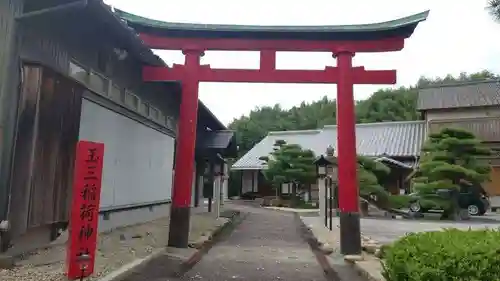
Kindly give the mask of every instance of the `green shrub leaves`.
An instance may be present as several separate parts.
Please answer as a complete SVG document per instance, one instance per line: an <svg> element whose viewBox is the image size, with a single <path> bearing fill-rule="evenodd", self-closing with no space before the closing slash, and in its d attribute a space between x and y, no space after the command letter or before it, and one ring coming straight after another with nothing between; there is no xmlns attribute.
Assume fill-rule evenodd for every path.
<svg viewBox="0 0 500 281"><path fill-rule="evenodd" d="M409 234L397 241L391 246L384 249L383 274L387 281L495 281L500 280L500 232L496 230L473 230L463 231L455 229L448 229L443 231Z"/></svg>

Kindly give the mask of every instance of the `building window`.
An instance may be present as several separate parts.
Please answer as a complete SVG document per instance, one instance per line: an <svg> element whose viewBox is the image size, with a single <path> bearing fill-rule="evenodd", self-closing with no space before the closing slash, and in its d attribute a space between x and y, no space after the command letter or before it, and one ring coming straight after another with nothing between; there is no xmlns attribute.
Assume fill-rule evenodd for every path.
<svg viewBox="0 0 500 281"><path fill-rule="evenodd" d="M176 125L173 118L164 116L160 110L152 106L146 102L142 102L138 96L127 90L122 88L115 84L109 79L99 73L92 70L88 70L81 65L73 61L69 61L69 76L82 83L93 91L109 98L139 113L144 116L153 120L156 122L166 126L170 130L176 130Z"/></svg>
<svg viewBox="0 0 500 281"><path fill-rule="evenodd" d="M89 75L88 71L82 66L76 63L77 62L70 61L69 66L69 76L83 83L88 83Z"/></svg>
<svg viewBox="0 0 500 281"><path fill-rule="evenodd" d="M139 104L139 98L135 95L132 93L127 91L125 94L125 104L131 108L138 110Z"/></svg>
<svg viewBox="0 0 500 281"><path fill-rule="evenodd" d="M174 122L173 118L171 116L167 116L166 119L166 127L171 130L174 130L175 125Z"/></svg>
<svg viewBox="0 0 500 281"><path fill-rule="evenodd" d="M160 111L159 115L159 119L158 122L163 125L166 125L166 118Z"/></svg>
<svg viewBox="0 0 500 281"><path fill-rule="evenodd" d="M101 94L107 95L109 88L109 81L105 78L99 74L95 72L91 72L90 74L89 85L91 89Z"/></svg>
<svg viewBox="0 0 500 281"><path fill-rule="evenodd" d="M150 110L149 115L152 119L156 121L160 121L160 111L158 109L151 106L150 105Z"/></svg>
<svg viewBox="0 0 500 281"><path fill-rule="evenodd" d="M124 102L123 96L122 92L123 92L121 88L114 84L111 87L110 93L109 95L112 99L117 101Z"/></svg>
<svg viewBox="0 0 500 281"><path fill-rule="evenodd" d="M146 102L142 102L141 109L140 108L140 113L147 117L149 117L150 113L150 105Z"/></svg>

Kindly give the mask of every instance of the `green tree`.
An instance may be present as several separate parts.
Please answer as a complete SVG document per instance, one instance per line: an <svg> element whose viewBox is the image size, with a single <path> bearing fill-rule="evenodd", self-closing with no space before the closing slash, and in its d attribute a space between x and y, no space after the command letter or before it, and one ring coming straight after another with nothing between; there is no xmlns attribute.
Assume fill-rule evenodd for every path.
<svg viewBox="0 0 500 281"><path fill-rule="evenodd" d="M461 72L458 76L454 76L449 74L444 77L429 78L427 77L420 77L415 87L419 88L437 86L456 83L476 81L480 80L491 79L496 79L500 76L488 70L483 70L483 71L472 73Z"/></svg>
<svg viewBox="0 0 500 281"><path fill-rule="evenodd" d="M369 196L373 194L385 197L387 193L382 184L390 172L390 168L384 164L380 162L376 161L372 158L363 156L357 156L358 166L358 180L359 184L360 196L365 197Z"/></svg>
<svg viewBox="0 0 500 281"><path fill-rule="evenodd" d="M487 6L487 8L492 16L495 20L500 22L500 0L489 0Z"/></svg>
<svg viewBox="0 0 500 281"><path fill-rule="evenodd" d="M366 200L378 208L384 210L391 212L397 212L395 210L409 207L411 198L407 195L392 195L386 188L384 184L388 179L391 171L389 167L382 162L380 162L375 159L370 157L358 156L358 177L360 193L360 197Z"/></svg>
<svg viewBox="0 0 500 281"><path fill-rule="evenodd" d="M336 100L326 97L311 103L304 102L289 109L283 109L280 105L266 106L252 110L248 116L242 116L229 124L229 128L236 131L240 157L248 151L271 131L282 131L316 129L328 125L336 124ZM447 75L443 78L438 77L434 78L421 77L414 86L381 89L372 94L368 99L356 102L356 114L357 122L364 123L391 121L405 121L418 120L420 116L416 109L419 88L424 87L435 86L457 82L463 82L499 77L495 74L486 70L475 73L462 73L457 76Z"/></svg>
<svg viewBox="0 0 500 281"><path fill-rule="evenodd" d="M271 182L278 191L284 183L292 183L292 204L295 205L298 201L297 191L304 191L306 187L310 187L310 184L314 183L316 178L316 169L314 164L315 156L313 151L306 149L302 149L301 145L293 144L287 144L284 140L279 140L275 143L273 151L269 155L260 157L260 159L266 162L267 168L264 172L266 179Z"/></svg>
<svg viewBox="0 0 500 281"><path fill-rule="evenodd" d="M366 100L358 102L356 106L356 115L358 123L366 123L390 121L407 121L418 120L419 116L416 107L416 103L418 96L418 90L414 87L402 87L395 89L382 89L377 91Z"/></svg>
<svg viewBox="0 0 500 281"><path fill-rule="evenodd" d="M239 157L244 155L267 135L271 131L282 131L316 129L328 125L336 124L336 100L324 97L318 101L310 103L303 102L299 105L285 110L279 104L254 109L247 115L233 120L228 127L236 132L236 141L239 148ZM356 102L356 114L357 122L362 123L389 121L405 121L418 120L421 116L416 109L419 88L424 87L435 86L457 82L463 82L499 77L495 74L486 70L475 73L462 73L457 76L447 75L443 78L438 78L421 77L414 86L382 89L377 91L367 99ZM235 189L240 190L237 185L242 183L235 183Z"/></svg>
<svg viewBox="0 0 500 281"><path fill-rule="evenodd" d="M414 181L414 188L420 197L420 203L422 207L428 209L434 207L439 207L444 209L443 218L459 219L458 195L461 190L467 189L472 190L479 187L481 183L489 180L490 166L481 162L481 157L490 156L493 152L488 148L470 132L461 129L449 128L444 128L439 133L431 134L422 149L423 153L420 163L418 174Z"/></svg>

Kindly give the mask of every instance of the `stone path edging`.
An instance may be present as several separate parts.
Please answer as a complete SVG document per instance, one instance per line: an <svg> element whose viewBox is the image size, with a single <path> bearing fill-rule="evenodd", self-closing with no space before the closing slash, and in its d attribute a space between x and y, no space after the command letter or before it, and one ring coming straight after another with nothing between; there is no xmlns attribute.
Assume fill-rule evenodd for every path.
<svg viewBox="0 0 500 281"><path fill-rule="evenodd" d="M380 261L374 254L376 253L380 253L380 248L382 244L375 240L367 236L362 234L362 243L363 251L362 256L344 256L344 262L355 270L359 275L368 280L373 281L385 281L381 273L381 269L382 269ZM314 239L322 249L326 256L332 254L330 247L338 248L341 245L329 245L327 240L321 242L321 239L325 239L320 232L315 233L317 230L311 233ZM339 235L339 228L337 224L335 230L336 234L331 235ZM314 225L308 225L308 228L314 228ZM325 248L324 246L329 246Z"/></svg>
<svg viewBox="0 0 500 281"><path fill-rule="evenodd" d="M301 209L282 207L278 207L266 206L262 208L266 209L280 211L286 212L301 213L316 213L320 211L319 209Z"/></svg>
<svg viewBox="0 0 500 281"><path fill-rule="evenodd" d="M161 256L166 255L176 259L184 259L180 267L189 266L195 261L196 261L201 254L204 248L211 244L212 241L226 228L233 224L237 218L239 218L241 214L240 212L235 212L231 218L216 229L208 236L202 236L199 241L191 244L190 247L196 248L195 252L186 257L172 253L167 250L168 248L159 250L145 257L146 258L137 259L129 263L99 279L96 281L120 281L128 277L132 272L139 271L149 264L148 263Z"/></svg>
<svg viewBox="0 0 500 281"><path fill-rule="evenodd" d="M356 262L348 262L359 275L365 278L370 281L385 281L385 277L384 279L381 274L377 274L372 271L371 271L362 263L366 263L366 261L358 261Z"/></svg>
<svg viewBox="0 0 500 281"><path fill-rule="evenodd" d="M139 259L127 264L105 276L99 279L98 281L115 281L122 280L128 276L132 272L144 268L149 262L158 257L166 253L166 249L163 249L153 253L145 258Z"/></svg>
<svg viewBox="0 0 500 281"><path fill-rule="evenodd" d="M380 249L382 245L377 241L374 240L369 237L362 235L362 239L363 259L358 261L352 260L346 260L346 262L352 266L360 275L368 280L373 281L385 281L381 273L382 267L380 258L379 258L381 251Z"/></svg>

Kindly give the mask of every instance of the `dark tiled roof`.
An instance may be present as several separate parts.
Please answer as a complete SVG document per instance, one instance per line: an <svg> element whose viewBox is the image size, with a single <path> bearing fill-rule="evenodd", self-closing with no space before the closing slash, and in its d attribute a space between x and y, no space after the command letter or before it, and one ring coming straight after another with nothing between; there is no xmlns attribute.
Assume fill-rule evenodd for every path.
<svg viewBox="0 0 500 281"><path fill-rule="evenodd" d="M127 26L127 25L118 15L114 13L112 7L106 4L101 0L95 1L88 1L87 10L92 13L92 15L100 21L107 25L107 28L111 29L112 33L110 36L115 36L124 46L130 54L138 58L142 62L146 64L160 66L166 66L165 62L152 52L153 51L143 43L134 30Z"/></svg>
<svg viewBox="0 0 500 281"><path fill-rule="evenodd" d="M483 81L478 81L446 85L436 87L420 89L419 94L417 108L418 110L443 109L485 106L500 105L500 82L497 80L481 80Z"/></svg>
<svg viewBox="0 0 500 281"><path fill-rule="evenodd" d="M228 130L223 130L219 131L209 131L204 133L197 138L197 142L196 147L207 152L219 153L225 156L235 156L237 153L237 148L235 139L235 135L234 131Z"/></svg>
<svg viewBox="0 0 500 281"><path fill-rule="evenodd" d="M377 123L357 124L356 129L357 151L359 155L369 156L404 157L418 156L425 137L425 121L406 121L404 122L385 122ZM259 157L268 155L272 151L275 140L283 140L287 142L300 145L304 148L313 150L316 155L324 154L328 145L336 148L337 136L337 126L326 126L322 129L303 131L271 132L231 167L238 170L255 169L261 169L265 167Z"/></svg>
<svg viewBox="0 0 500 281"><path fill-rule="evenodd" d="M106 4L101 0L94 1L88 1L88 10L97 18L107 23L108 27L112 29L113 33L130 53L137 58L143 63L147 65L163 66L168 67L166 63L149 48L142 41L138 36L135 30L127 25L126 21L120 16L121 14L114 8ZM227 128L200 100L199 102L199 107L198 111L204 113L204 118L208 118L212 120L213 128L214 129L222 130Z"/></svg>
<svg viewBox="0 0 500 281"><path fill-rule="evenodd" d="M274 26L202 24L165 22L151 19L143 17L122 11L117 11L120 16L128 21L130 25L139 31L167 35L170 37L203 38L234 38L238 39L245 38L255 39L310 40L362 40L373 37L376 39L388 38L397 36L407 38L411 35L418 24L427 18L429 11L416 14L395 20L379 23L355 25L304 26Z"/></svg>

